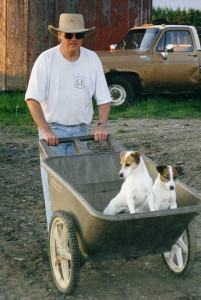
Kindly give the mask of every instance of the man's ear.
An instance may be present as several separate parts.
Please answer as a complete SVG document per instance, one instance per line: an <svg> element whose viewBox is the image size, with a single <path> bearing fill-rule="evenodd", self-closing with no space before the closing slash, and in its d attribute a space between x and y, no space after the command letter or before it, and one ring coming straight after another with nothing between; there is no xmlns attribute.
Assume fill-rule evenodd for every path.
<svg viewBox="0 0 201 300"><path fill-rule="evenodd" d="M57 36L59 41L61 41L61 32L58 31L58 32Z"/></svg>

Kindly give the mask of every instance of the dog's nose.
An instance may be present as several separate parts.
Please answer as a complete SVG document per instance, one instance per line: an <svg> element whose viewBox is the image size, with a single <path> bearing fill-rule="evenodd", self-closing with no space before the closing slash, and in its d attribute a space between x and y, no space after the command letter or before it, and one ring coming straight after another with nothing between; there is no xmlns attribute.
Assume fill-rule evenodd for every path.
<svg viewBox="0 0 201 300"><path fill-rule="evenodd" d="M119 173L120 178L123 178L123 173Z"/></svg>
<svg viewBox="0 0 201 300"><path fill-rule="evenodd" d="M174 186L170 186L170 190L174 190Z"/></svg>

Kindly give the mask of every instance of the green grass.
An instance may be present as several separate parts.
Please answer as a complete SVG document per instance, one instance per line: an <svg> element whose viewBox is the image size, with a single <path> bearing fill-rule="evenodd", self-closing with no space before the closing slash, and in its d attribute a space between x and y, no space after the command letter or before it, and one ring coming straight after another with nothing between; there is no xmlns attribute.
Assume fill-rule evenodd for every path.
<svg viewBox="0 0 201 300"><path fill-rule="evenodd" d="M120 118L147 118L160 119L165 118L178 119L201 118L201 98L199 95L195 96L190 95L188 96L162 96L142 97L139 99L132 105L128 107L111 107L110 120L114 120ZM7 125L33 125L34 123L30 115L29 111L25 102L24 101L24 93L16 92L13 92L5 94L0 94L0 124ZM95 113L94 118L98 118L98 111L95 105Z"/></svg>
<svg viewBox="0 0 201 300"><path fill-rule="evenodd" d="M201 98L197 97L182 97L158 96L148 98L143 97L139 100L133 105L129 107L123 107L120 109L117 107L112 107L111 112L110 119L117 118L134 118L161 119L165 118L176 119L197 118L201 118Z"/></svg>
<svg viewBox="0 0 201 300"><path fill-rule="evenodd" d="M24 93L20 92L12 92L10 93L0 94L0 123L6 125L21 125L19 124L32 125L33 121L26 104L24 100Z"/></svg>

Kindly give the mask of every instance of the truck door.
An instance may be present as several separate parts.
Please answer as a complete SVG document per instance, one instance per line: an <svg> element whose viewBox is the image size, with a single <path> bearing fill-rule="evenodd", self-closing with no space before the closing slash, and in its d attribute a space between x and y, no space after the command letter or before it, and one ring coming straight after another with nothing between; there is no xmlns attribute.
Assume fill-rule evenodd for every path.
<svg viewBox="0 0 201 300"><path fill-rule="evenodd" d="M164 32L154 50L154 73L155 81L154 89L165 90L177 91L188 90L193 90L197 85L199 78L199 64L196 46L195 45L193 37L192 39L191 31L185 28L184 29L178 28L180 29L169 29ZM162 57L161 53L165 51L167 44L172 44L174 48L174 52L169 52L167 55L167 61Z"/></svg>

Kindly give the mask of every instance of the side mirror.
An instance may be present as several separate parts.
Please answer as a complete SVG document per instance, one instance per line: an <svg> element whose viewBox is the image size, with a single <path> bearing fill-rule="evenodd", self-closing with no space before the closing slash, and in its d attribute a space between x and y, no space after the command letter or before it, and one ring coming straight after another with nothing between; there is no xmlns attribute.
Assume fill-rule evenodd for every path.
<svg viewBox="0 0 201 300"><path fill-rule="evenodd" d="M111 51L115 50L115 49L117 45L118 44L113 44L111 45L110 46L110 50L113 50Z"/></svg>
<svg viewBox="0 0 201 300"><path fill-rule="evenodd" d="M174 52L174 48L173 44L168 44L166 47L165 52Z"/></svg>
<svg viewBox="0 0 201 300"><path fill-rule="evenodd" d="M168 53L173 52L174 52L174 48L173 44L168 44L165 49L165 52L161 52L161 53L163 60L167 60L168 56Z"/></svg>

